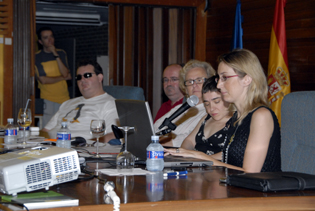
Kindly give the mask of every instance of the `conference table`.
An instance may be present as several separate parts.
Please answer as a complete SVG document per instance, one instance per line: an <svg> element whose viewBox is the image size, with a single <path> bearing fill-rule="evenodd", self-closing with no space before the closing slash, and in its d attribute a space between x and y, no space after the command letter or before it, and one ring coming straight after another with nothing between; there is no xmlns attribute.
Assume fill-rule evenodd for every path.
<svg viewBox="0 0 315 211"><path fill-rule="evenodd" d="M68 210L75 211L99 211L114 210L112 204L105 204L104 197L106 193L103 187L106 181L112 181L116 185L114 189L121 201L120 210L164 210L219 210L315 210L315 190L273 192L263 193L263 192L230 186L220 182L219 179L227 174L240 173L234 170L230 170L223 167L210 167L202 168L198 167L188 168L187 177L163 179L162 184L152 191L152 185L150 175L128 176L110 176L99 174L91 179L84 180L82 177L80 181L70 182L51 187L50 189L71 197L79 198L79 207L73 207L54 208L46 209L39 209L45 211L64 211ZM92 169L99 168L99 169L111 167L108 163L88 163L88 168ZM145 166L136 166L143 168Z"/></svg>
<svg viewBox="0 0 315 211"><path fill-rule="evenodd" d="M42 209L37 209L44 211L101 211L114 210L113 205L105 203L104 197L106 194L104 187L105 182L112 181L115 185L115 191L121 202L120 206L120 210L124 211L135 210L153 210L151 211L179 210L183 211L190 210L290 210L315 210L315 190L267 192L263 192L231 186L221 183L219 179L230 174L240 173L239 171L228 169L224 167L197 167L187 168L188 172L187 176L176 178L164 178L158 182L152 182L152 175L110 176L103 174L97 173L93 176L88 174L83 176L78 180L57 185L50 187L51 190L79 199L79 206L73 207L65 207ZM85 169L90 172L95 172L95 169L115 168L114 166L106 162L97 163L93 162L87 162ZM11 210L4 206L1 206L0 210ZM137 168L146 168L142 165L138 165Z"/></svg>

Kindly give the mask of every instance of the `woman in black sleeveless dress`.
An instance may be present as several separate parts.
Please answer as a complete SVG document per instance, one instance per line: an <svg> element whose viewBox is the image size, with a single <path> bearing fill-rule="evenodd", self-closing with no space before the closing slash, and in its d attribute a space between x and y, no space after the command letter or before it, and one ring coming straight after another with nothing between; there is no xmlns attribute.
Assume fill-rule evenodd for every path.
<svg viewBox="0 0 315 211"><path fill-rule="evenodd" d="M216 157L215 155L207 156L207 160L213 161L213 166L222 166L247 172L266 172L281 171L281 164L280 147L281 143L280 128L277 117L269 107L268 96L268 87L266 77L262 67L256 55L250 51L245 49L237 49L225 54L221 55L218 60L219 61L218 72L219 77L217 86L220 90L224 101L229 102L236 111L231 119L232 123L229 128L229 137L225 140L221 158ZM170 154L182 154L175 151Z"/></svg>
<svg viewBox="0 0 315 211"><path fill-rule="evenodd" d="M176 152L176 155L179 155L187 157L193 157L197 158L204 159L212 155L220 158L222 157L221 153L224 145L224 143L228 136L228 130L231 124L231 119L232 113L229 109L229 103L224 102L221 95L220 91L217 89L216 76L206 79L202 89L202 94L204 105L208 114L201 119L193 131L186 138L179 149L165 149L166 152L171 154Z"/></svg>

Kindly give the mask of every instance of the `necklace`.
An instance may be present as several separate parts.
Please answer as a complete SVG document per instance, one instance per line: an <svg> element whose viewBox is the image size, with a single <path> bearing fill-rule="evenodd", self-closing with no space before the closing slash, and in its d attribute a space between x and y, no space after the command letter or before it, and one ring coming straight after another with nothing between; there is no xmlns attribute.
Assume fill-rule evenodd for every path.
<svg viewBox="0 0 315 211"><path fill-rule="evenodd" d="M225 157L225 159L223 159L224 158L224 157L221 158L226 162L224 163L227 163L228 157L228 151L231 144L234 140L234 138L239 126L239 124L237 124L237 126L233 134L230 139L225 151ZM224 144L225 146L225 143L227 139L225 139ZM221 154L223 155L221 156L224 156L224 154L224 153Z"/></svg>

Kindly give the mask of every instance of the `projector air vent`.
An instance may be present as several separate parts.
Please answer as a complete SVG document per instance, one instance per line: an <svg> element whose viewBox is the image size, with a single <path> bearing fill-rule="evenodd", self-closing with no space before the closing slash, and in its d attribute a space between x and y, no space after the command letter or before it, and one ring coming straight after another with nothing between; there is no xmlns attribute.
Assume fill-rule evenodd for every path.
<svg viewBox="0 0 315 211"><path fill-rule="evenodd" d="M71 172L59 175L56 177L57 181L57 183L62 183L73 180L76 178L77 178L78 173L76 170L75 172Z"/></svg>
<svg viewBox="0 0 315 211"><path fill-rule="evenodd" d="M75 157L73 155L71 156L61 157L53 160L55 169L55 173L61 173L69 171L75 169L77 169L77 166L75 161Z"/></svg>
<svg viewBox="0 0 315 211"><path fill-rule="evenodd" d="M51 179L51 168L48 162L41 162L39 163L38 163L30 165L27 166L26 170L27 184L37 183L40 182Z"/></svg>

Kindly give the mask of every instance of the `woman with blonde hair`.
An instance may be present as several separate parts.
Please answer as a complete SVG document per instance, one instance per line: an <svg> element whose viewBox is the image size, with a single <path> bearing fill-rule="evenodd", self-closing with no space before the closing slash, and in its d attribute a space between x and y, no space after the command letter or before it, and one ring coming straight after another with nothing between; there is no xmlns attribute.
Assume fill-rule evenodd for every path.
<svg viewBox="0 0 315 211"><path fill-rule="evenodd" d="M222 166L247 172L266 172L281 171L280 141L280 128L277 118L272 110L268 106L267 94L268 92L267 80L262 67L256 55L249 50L241 49L237 49L229 53L221 55L218 60L219 61L218 72L219 77L217 86L220 90L224 101L230 103L236 110L233 116L233 124L229 131L229 137L224 144L221 161L217 160L213 156L209 156L208 160L212 160L215 166Z"/></svg>

